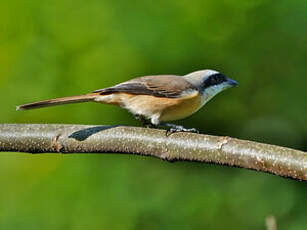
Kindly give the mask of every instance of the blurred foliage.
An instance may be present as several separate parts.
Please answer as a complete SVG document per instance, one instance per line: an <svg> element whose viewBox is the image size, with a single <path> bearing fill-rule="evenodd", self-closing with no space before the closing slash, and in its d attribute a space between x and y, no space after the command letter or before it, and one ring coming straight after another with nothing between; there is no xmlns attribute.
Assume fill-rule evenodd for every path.
<svg viewBox="0 0 307 230"><path fill-rule="evenodd" d="M217 135L226 135L307 150L306 62L307 58L307 3L302 0L250 0L222 1L204 0L166 0L147 1L105 0L72 1L66 0L43 1L35 0L1 0L0 5L0 69L1 123L63 123L140 125L127 112L115 107L89 103L22 112L15 112L15 105L41 99L85 93L142 75L171 73L181 75L204 68L216 69L239 82L239 87L224 92L216 97L194 116L178 122L188 127L196 127L206 133ZM158 160L135 156L103 155L31 155L2 153L0 159L0 229L240 229L264 229L265 216L272 215L276 217L279 229L299 230L307 227L307 184L262 173L239 169L193 163L179 163L171 164Z"/></svg>

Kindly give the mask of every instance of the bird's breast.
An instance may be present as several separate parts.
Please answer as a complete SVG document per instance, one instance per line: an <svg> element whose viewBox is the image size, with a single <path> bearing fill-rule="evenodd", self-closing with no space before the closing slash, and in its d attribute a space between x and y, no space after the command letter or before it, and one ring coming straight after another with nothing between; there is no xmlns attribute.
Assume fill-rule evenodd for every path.
<svg viewBox="0 0 307 230"><path fill-rule="evenodd" d="M204 103L204 99L202 95L198 93L194 95L196 96L186 99L177 99L178 101L179 102L174 105L166 108L162 113L160 117L160 121L169 121L182 119L187 117L191 115L197 111L202 107Z"/></svg>

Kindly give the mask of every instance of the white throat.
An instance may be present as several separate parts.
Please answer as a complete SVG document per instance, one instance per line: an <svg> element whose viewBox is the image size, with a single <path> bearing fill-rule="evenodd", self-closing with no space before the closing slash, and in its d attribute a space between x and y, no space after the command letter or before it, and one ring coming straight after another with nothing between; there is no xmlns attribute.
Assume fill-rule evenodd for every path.
<svg viewBox="0 0 307 230"><path fill-rule="evenodd" d="M220 85L211 86L211 87L205 89L202 93L203 98L202 101L202 106L204 105L213 98L213 97L227 88L224 84L220 84Z"/></svg>

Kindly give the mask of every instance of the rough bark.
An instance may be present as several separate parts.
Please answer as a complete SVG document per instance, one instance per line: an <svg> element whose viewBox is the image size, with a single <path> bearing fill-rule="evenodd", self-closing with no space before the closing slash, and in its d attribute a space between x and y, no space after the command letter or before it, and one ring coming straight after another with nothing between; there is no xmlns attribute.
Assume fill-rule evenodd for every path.
<svg viewBox="0 0 307 230"><path fill-rule="evenodd" d="M176 133L166 137L164 130L135 127L113 126L98 126L76 125L50 124L0 124L0 151L15 152L42 153L120 153L144 155L156 157L168 161L193 161L220 164L256 170L266 172L285 177L307 181L307 153L289 148L226 137L211 136L202 134L184 133Z"/></svg>

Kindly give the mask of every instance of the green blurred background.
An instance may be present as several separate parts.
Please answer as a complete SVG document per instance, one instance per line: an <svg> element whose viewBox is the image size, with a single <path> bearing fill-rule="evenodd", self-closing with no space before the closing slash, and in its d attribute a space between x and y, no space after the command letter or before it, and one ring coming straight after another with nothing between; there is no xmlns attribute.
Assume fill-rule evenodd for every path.
<svg viewBox="0 0 307 230"><path fill-rule="evenodd" d="M1 123L58 123L139 125L129 113L116 107L91 103L20 112L15 111L16 105L42 99L85 93L121 82L137 76L153 74L175 74L182 75L199 69L212 68L239 82L239 87L224 92L216 97L194 116L178 122L188 127L195 127L208 134L230 136L307 150L307 89L306 63L307 57L307 5L305 0L239 0L235 1L167 0L146 1L106 0L71 1L67 0L40 1L36 0L1 0L0 5L0 71ZM197 229L264 229L265 216L275 215L279 229L307 229L307 184L258 172L235 168L195 163L180 162L172 164L155 159L130 155L51 155L31 155L16 153L0 153L0 229Z"/></svg>

